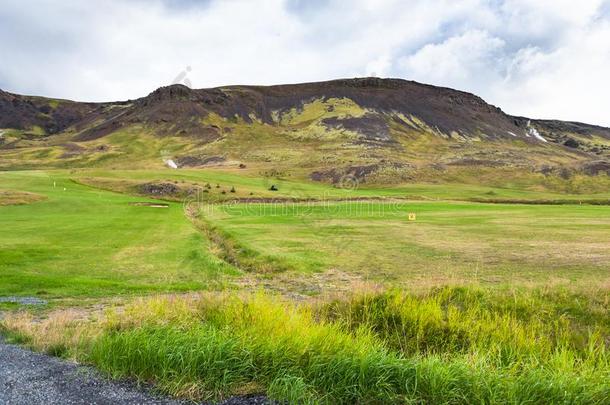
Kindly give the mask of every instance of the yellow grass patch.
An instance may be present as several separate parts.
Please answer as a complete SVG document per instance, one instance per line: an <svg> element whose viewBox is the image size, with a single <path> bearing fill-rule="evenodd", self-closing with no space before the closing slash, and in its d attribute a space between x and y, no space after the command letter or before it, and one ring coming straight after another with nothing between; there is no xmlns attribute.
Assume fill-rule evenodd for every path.
<svg viewBox="0 0 610 405"><path fill-rule="evenodd" d="M13 190L4 190L0 189L0 206L15 205L23 205L33 203L39 201L45 200L47 197L39 194L28 192Z"/></svg>

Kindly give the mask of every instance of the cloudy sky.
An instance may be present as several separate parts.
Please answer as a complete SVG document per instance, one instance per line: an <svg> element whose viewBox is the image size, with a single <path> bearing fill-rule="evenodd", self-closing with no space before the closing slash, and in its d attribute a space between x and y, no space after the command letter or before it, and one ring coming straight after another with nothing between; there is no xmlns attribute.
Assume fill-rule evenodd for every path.
<svg viewBox="0 0 610 405"><path fill-rule="evenodd" d="M198 88L232 84L277 84L362 76L397 77L451 87L475 93L509 113L539 118L556 118L610 125L610 0L260 0L200 0L112 0L93 2L78 0L0 0L0 88L12 92L91 101L105 101L140 97L162 85L170 84L177 79Z"/></svg>

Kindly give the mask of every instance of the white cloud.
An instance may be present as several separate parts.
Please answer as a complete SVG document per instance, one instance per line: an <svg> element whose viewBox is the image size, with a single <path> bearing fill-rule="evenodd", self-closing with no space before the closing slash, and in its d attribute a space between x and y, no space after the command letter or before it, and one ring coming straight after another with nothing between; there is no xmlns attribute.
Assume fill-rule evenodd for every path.
<svg viewBox="0 0 610 405"><path fill-rule="evenodd" d="M470 30L460 35L446 39L443 43L426 45L416 52L400 61L400 66L408 76L417 77L425 77L426 81L445 86L450 86L456 83L469 83L476 86L477 82L483 84L489 76L497 73L497 66L501 63L502 55L501 51L506 44L502 39L490 36L487 32L479 30Z"/></svg>
<svg viewBox="0 0 610 405"><path fill-rule="evenodd" d="M610 124L605 106L610 104L610 82L605 76L610 62L609 1L527 0L354 0L350 2L335 0L264 0L256 2L243 0L198 2L190 0L123 1L111 0L92 5L78 0L41 0L24 3L17 0L3 0L0 17L0 87L17 92L85 100L113 100L139 97L171 81L189 65L193 68L187 75L195 88L230 84L267 84L297 82L367 75L394 76L448 86L476 93L510 113L539 117L553 117Z"/></svg>
<svg viewBox="0 0 610 405"><path fill-rule="evenodd" d="M601 21L590 26L577 30L559 47L547 52L533 47L522 49L514 55L508 74L503 82L498 82L490 95L496 102L509 108L511 112L538 117L560 117L565 119L610 125L610 115L607 107L610 103L610 82L608 78L607 70L610 65L610 22Z"/></svg>
<svg viewBox="0 0 610 405"><path fill-rule="evenodd" d="M423 81L457 88L476 93L511 114L542 118L555 118L588 122L610 126L610 115L607 108L610 103L610 82L607 76L607 68L610 64L610 20L598 12L602 2L596 1L580 3L547 1L531 2L513 0L505 2L497 12L497 20L492 23L481 24L491 31L474 28L444 39L440 42L428 44L411 54L400 59L399 68L401 75ZM503 26L497 26L497 22L504 22Z"/></svg>

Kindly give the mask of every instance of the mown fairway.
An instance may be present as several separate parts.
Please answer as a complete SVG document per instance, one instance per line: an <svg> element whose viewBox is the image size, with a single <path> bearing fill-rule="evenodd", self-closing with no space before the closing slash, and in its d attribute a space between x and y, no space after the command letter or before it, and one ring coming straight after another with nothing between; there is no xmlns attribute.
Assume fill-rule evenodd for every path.
<svg viewBox="0 0 610 405"><path fill-rule="evenodd" d="M168 208L154 208L129 204L146 200L87 187L72 182L65 173L50 174L45 172L15 173L0 173L0 188L27 191L46 196L46 200L23 205L0 206L0 295L29 295L69 297L74 295L97 296L110 296L118 293L154 291L176 291L206 288L219 274L233 271L208 252L205 239L192 226L184 216L181 204L170 203Z"/></svg>
<svg viewBox="0 0 610 405"><path fill-rule="evenodd" d="M374 196L375 189L345 190L294 181L281 183L277 194L266 190L269 180L228 173L187 171L170 173L176 181L212 182L225 188L236 186L239 192L253 190L256 196L312 198L322 200L303 203L286 202L212 205L206 201L192 200L201 211L200 220L218 231L225 240L257 257L259 263L271 262L267 270L292 270L298 273L323 272L330 269L350 274L359 279L415 286L455 283L527 283L570 282L579 284L598 283L608 279L610 268L610 207L587 205L544 205L490 204L450 201L371 200L338 202L331 199ZM74 182L80 176L66 171L1 172L0 188L34 198L22 205L0 206L2 229L0 236L0 294L67 296L81 295L104 296L129 292L198 290L217 287L224 275L240 275L240 270L221 260L222 246L215 246L186 216L181 202L164 202L168 208L137 206L132 203L155 200L93 188ZM137 181L163 179L163 173L142 171L120 172L107 171L81 175ZM437 198L439 187L406 186L395 190L386 190L386 197L407 197L406 189L417 190L428 199ZM444 188L449 197L461 198L458 185ZM416 214L416 221L408 221L408 213ZM466 195L474 195L464 186ZM523 191L524 198L533 198Z"/></svg>
<svg viewBox="0 0 610 405"><path fill-rule="evenodd" d="M552 280L597 282L610 277L610 207L578 205L517 205L446 202L387 202L353 201L304 204L255 204L227 205L204 213L218 227L242 246L287 263L294 269L305 271L322 271L332 268L355 273L364 278L419 285L480 282L487 283L524 282L547 283ZM408 221L408 213L416 214L416 220Z"/></svg>

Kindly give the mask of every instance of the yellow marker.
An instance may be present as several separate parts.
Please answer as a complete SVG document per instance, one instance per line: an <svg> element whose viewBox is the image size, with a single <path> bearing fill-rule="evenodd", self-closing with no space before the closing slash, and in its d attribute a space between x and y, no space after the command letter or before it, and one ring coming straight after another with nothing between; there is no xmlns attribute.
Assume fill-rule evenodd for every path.
<svg viewBox="0 0 610 405"><path fill-rule="evenodd" d="M408 220L411 221L415 221L416 219L416 214L414 213L409 213L408 216Z"/></svg>

